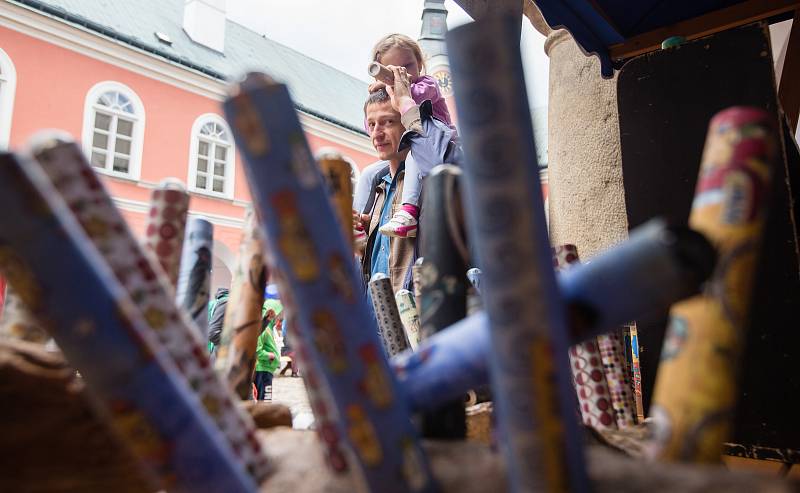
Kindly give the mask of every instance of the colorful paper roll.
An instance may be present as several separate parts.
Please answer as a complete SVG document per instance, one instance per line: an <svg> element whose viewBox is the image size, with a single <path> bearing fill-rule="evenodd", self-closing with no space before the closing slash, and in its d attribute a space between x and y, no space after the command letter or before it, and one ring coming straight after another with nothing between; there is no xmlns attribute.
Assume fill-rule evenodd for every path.
<svg viewBox="0 0 800 493"><path fill-rule="evenodd" d="M425 259L422 269L421 284L420 336L423 340L466 317L467 283L464 274L467 267L466 249L458 246L466 244L463 224L459 221L462 217L460 188L461 170L453 165L444 164L435 167L427 177L424 189L424 219L421 223L420 240L420 253ZM466 420L463 396L443 405L440 409L422 415L422 434L428 438L461 439L466 438Z"/></svg>
<svg viewBox="0 0 800 493"><path fill-rule="evenodd" d="M580 413L583 423L596 429L616 429L617 427L611 400L611 395L604 370L604 364L596 339L591 338L570 347L568 352L573 382L578 399ZM579 257L576 245L566 244L552 247L553 265L558 270L568 270L570 266L579 263Z"/></svg>
<svg viewBox="0 0 800 493"><path fill-rule="evenodd" d="M411 348L415 350L417 349L419 342L420 323L418 313L414 296L412 292L403 288L395 294L395 299L400 318L408 341Z"/></svg>
<svg viewBox="0 0 800 493"><path fill-rule="evenodd" d="M176 303L187 312L204 341L208 339L208 307L210 296L211 272L213 249L213 225L206 219L199 217L190 217L187 222L176 291Z"/></svg>
<svg viewBox="0 0 800 493"><path fill-rule="evenodd" d="M597 336L597 345L599 349L606 381L610 394L610 398L617 427L621 429L634 425L636 421L636 406L629 373L626 368L626 357L625 344L621 329Z"/></svg>
<svg viewBox="0 0 800 493"><path fill-rule="evenodd" d="M255 427L250 417L237 408L236 400L227 387L214 373L208 361L206 343L185 313L176 306L168 280L150 254L138 242L101 182L77 145L56 135L46 134L37 137L34 142L33 151L43 170L61 195L83 229L96 246L130 298L135 302L139 313L164 346L180 375L195 392L206 411L223 433L237 456L245 465L257 482L261 482L270 471L270 466L255 436Z"/></svg>
<svg viewBox="0 0 800 493"><path fill-rule="evenodd" d="M159 263L166 274L173 289L177 286L177 282L179 271L190 197L183 183L175 178L168 178L161 181L151 194L149 213L146 220L145 241L147 248L155 254Z"/></svg>
<svg viewBox="0 0 800 493"><path fill-rule="evenodd" d="M333 207L337 216L347 243L352 246L354 241L352 211L353 197L353 184L352 180L353 168L338 151L325 149L318 152L316 158L328 187Z"/></svg>
<svg viewBox="0 0 800 493"><path fill-rule="evenodd" d="M378 332L387 356L391 357L407 349L410 345L402 323L389 277L381 273L377 273L370 279L369 286L373 306L378 325Z"/></svg>
<svg viewBox="0 0 800 493"><path fill-rule="evenodd" d="M222 373L230 386L242 400L247 400L252 394L252 385L258 339L261 333L262 307L264 303L264 292L267 276L263 254L263 244L258 226L258 222L252 209L247 209L236 269L233 276L221 336L221 342L217 356L216 366Z"/></svg>
<svg viewBox="0 0 800 493"><path fill-rule="evenodd" d="M3 152L0 156L0 181L4 188L0 201L0 269L16 287L21 298L48 328L70 363L77 369L115 431L156 480L154 487L179 492L257 491L257 486L220 431L205 412L196 394L191 391L136 305L137 301L128 296L39 165L32 161L23 161ZM118 233L99 220L96 230L112 236ZM64 181L83 181L85 177L72 177ZM94 210L95 204L87 200L86 207ZM58 246L58 255L53 255L53 244Z"/></svg>
<svg viewBox="0 0 800 493"><path fill-rule="evenodd" d="M637 423L642 423L645 419L644 414L644 410L642 388L642 380L639 353L638 330L635 323L626 326L624 330L627 332L627 340L629 340L631 350L630 369L631 381L636 409Z"/></svg>
<svg viewBox="0 0 800 493"><path fill-rule="evenodd" d="M773 116L758 108L733 107L716 114L710 123L689 222L690 226L706 235L717 249L719 257L717 266L701 294L674 306L671 311L655 385L651 413L654 423L654 455L663 460L699 462L719 462L724 443L730 436L734 408L737 396L737 379L740 357L745 341L745 333L767 211L772 172L778 148L773 128Z"/></svg>
<svg viewBox="0 0 800 493"><path fill-rule="evenodd" d="M485 314L481 313L474 316L463 319L446 330L441 331L422 341L417 351L405 351L392 358L392 364L405 391L409 407L415 411L432 411L455 400L462 399L468 391L489 383L487 349L490 345L489 332L486 328L487 321Z"/></svg>
<svg viewBox="0 0 800 493"><path fill-rule="evenodd" d="M0 317L0 335L10 338L18 339L26 341L44 344L51 338L45 329L25 305L9 282L6 286L4 303L2 313Z"/></svg>
<svg viewBox="0 0 800 493"><path fill-rule="evenodd" d="M366 302L360 294L360 282L353 263L351 246L346 243L323 184L323 179L311 156L287 88L262 74L251 74L233 89L232 95L225 103L225 111L242 152L254 202L259 213L271 256L283 274L284 290L290 293L298 337L292 342L308 355L305 363L318 377L326 407L335 411L337 434L353 452L352 472L371 491L395 492L436 490L426 458L420 446L400 389L383 353L375 325Z"/></svg>
<svg viewBox="0 0 800 493"><path fill-rule="evenodd" d="M527 100L519 47L519 19L511 16L491 16L449 31L447 40L465 152L464 179L470 236L485 278L484 301L491 329L491 381L500 436L498 442L505 456L511 491L588 491L588 485L578 426L571 413L575 400L568 365L565 309L557 288L553 270L530 115L526 105L519 102Z"/></svg>

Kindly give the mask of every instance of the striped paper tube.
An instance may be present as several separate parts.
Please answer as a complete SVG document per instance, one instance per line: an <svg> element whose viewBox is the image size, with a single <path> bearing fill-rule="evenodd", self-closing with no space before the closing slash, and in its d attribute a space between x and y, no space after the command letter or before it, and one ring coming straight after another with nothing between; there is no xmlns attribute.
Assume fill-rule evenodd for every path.
<svg viewBox="0 0 800 493"><path fill-rule="evenodd" d="M136 304L141 315L163 345L183 378L197 394L206 411L225 435L232 448L259 483L268 475L270 467L255 436L255 427L250 417L237 408L235 398L210 367L205 343L186 314L176 306L166 276L136 239L105 188L76 144L51 135L44 134L38 137L34 147L36 158L83 228L97 247L126 292Z"/></svg>
<svg viewBox="0 0 800 493"><path fill-rule="evenodd" d="M672 307L663 346L651 406L655 437L653 454L663 460L698 462L719 462L724 442L730 438L734 407L738 393L737 380L740 358L745 342L745 332L766 218L772 171L778 150L774 128L774 116L756 108L734 107L718 112L710 122L688 225L707 236L717 249L720 261L701 294Z"/></svg>
<svg viewBox="0 0 800 493"><path fill-rule="evenodd" d="M256 492L256 484L192 391L146 320L151 315L136 308L138 301L127 294L39 165L32 161L21 161L10 154L0 154L0 181L4 187L0 200L0 269L17 288L21 298L42 320L71 364L80 371L83 380L102 406L101 410L121 439L146 466L158 489L180 492ZM92 234L114 237L119 233L99 218L93 225ZM87 176L65 177L66 182L76 183L95 176L91 171ZM86 209L106 209L88 200ZM67 149L74 155L78 147L71 145ZM58 244L58 255L53 255L53 244Z"/></svg>
<svg viewBox="0 0 800 493"><path fill-rule="evenodd" d="M175 178L169 178L160 182L156 188L152 191L148 216L146 221L145 242L149 250L155 254L173 289L176 287L178 278L190 197L182 182Z"/></svg>
<svg viewBox="0 0 800 493"><path fill-rule="evenodd" d="M217 366L222 372L226 380L240 398L246 400L251 396L253 376L255 367L258 338L261 333L262 311L267 274L263 256L263 245L257 219L252 209L248 209L246 215L237 264L233 277L224 319L220 349L217 356Z"/></svg>
<svg viewBox="0 0 800 493"><path fill-rule="evenodd" d="M188 313L203 340L208 340L208 307L210 296L210 290L213 243L213 225L206 219L199 217L190 217L187 223L176 291L176 303Z"/></svg>
<svg viewBox="0 0 800 493"><path fill-rule="evenodd" d="M523 102L527 100L519 46L519 19L509 16L490 16L449 31L447 40L466 159L464 167L465 201L472 244L484 275L484 301L491 331L491 381L500 436L499 443L505 457L511 491L588 491L588 485L578 426L570 412L575 404L567 357L568 343L565 310L556 285L549 245L530 114Z"/></svg>
<svg viewBox="0 0 800 493"><path fill-rule="evenodd" d="M371 491L381 492L434 491L436 487L399 387L384 355L375 325L366 302L360 294L361 284L353 262L352 248L345 240L323 183L322 175L312 158L287 87L262 74L249 74L243 82L235 86L224 107L242 152L254 202L258 211L270 253L283 275L284 287L294 301L292 316L299 335L294 342L309 356L304 363L314 371L325 391L320 394L328 408L335 409L337 433L354 453L350 471Z"/></svg>
<svg viewBox="0 0 800 493"><path fill-rule="evenodd" d="M580 412L583 423L596 429L617 429L612 402L612 397L607 382L600 350L596 339L591 338L571 347L568 352L575 389L577 394ZM552 248L553 264L557 270L566 270L573 264L579 264L579 258L577 246L570 244L556 246Z"/></svg>
<svg viewBox="0 0 800 493"><path fill-rule="evenodd" d="M400 317L408 342L412 349L416 350L419 343L419 337L420 323L417 309L415 299L412 292L406 289L401 289L395 295L395 299Z"/></svg>
<svg viewBox="0 0 800 493"><path fill-rule="evenodd" d="M381 273L377 273L370 279L369 286L372 302L378 325L378 331L386 354L391 357L406 349L410 346L400 317L389 277Z"/></svg>

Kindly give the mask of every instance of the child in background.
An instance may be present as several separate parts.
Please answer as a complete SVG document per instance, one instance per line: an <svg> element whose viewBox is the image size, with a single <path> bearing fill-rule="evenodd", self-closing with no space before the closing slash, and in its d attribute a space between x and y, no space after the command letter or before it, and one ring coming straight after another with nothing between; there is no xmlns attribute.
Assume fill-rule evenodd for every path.
<svg viewBox="0 0 800 493"><path fill-rule="evenodd" d="M453 124L445 100L441 94L437 81L429 75L424 75L425 63L421 48L413 39L401 34L391 34L378 41L373 50L373 60L387 66L404 67L411 80L411 96L418 105L427 100L432 102L433 117L453 127ZM380 228L379 232L387 236L404 237L416 237L420 209L419 202L422 180L432 169L422 169L410 152L405 162L405 176L402 194L402 206L387 223ZM370 93L387 86L382 82L377 81L369 86ZM361 180L373 181L367 172L369 168L362 175ZM355 202L357 206L360 200L357 187ZM377 173L379 166L373 173ZM371 129L367 129L371 134Z"/></svg>
<svg viewBox="0 0 800 493"><path fill-rule="evenodd" d="M274 373L278 368L280 364L280 356L273 335L273 328L278 318L282 316L283 307L279 300L269 299L264 302L262 309L262 332L258 339L256 353L256 364L254 380L256 391L256 400L272 400L271 391L267 392L268 386L271 390Z"/></svg>

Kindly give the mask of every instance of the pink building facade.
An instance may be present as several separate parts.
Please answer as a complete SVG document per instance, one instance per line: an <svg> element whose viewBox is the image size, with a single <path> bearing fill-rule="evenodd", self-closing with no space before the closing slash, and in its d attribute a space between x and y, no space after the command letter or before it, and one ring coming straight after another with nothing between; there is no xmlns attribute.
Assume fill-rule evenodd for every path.
<svg viewBox="0 0 800 493"><path fill-rule="evenodd" d="M143 238L145 217L151 190L164 178L175 177L186 183L191 193L190 215L206 216L214 225L214 286L227 286L236 257L244 214L250 198L239 155L221 111L221 103L226 93L225 82L131 46L10 2L1 2L0 7L0 149L24 150L29 138L41 129L56 129L70 133L81 144L135 232ZM335 148L351 161L355 174L375 160L368 136L308 112L299 112L311 149Z"/></svg>

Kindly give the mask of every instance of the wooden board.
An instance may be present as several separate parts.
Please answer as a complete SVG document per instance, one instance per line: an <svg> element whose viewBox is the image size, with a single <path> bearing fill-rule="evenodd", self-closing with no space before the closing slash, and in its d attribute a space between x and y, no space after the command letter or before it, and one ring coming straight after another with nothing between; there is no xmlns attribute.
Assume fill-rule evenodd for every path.
<svg viewBox="0 0 800 493"><path fill-rule="evenodd" d="M775 114L776 126L778 121L778 106L768 31L765 24L754 24L693 41L676 48L654 52L634 58L620 71L618 82L618 98L625 197L629 224L632 228L657 215L665 216L674 222L685 223L688 219L709 119L720 110L733 105L750 105L763 108ZM734 442L749 450L756 446L800 451L800 430L796 411L800 402L800 329L800 267L798 263L796 230L790 197L794 189L794 204L798 202L797 190L800 186L800 156L792 146L786 163L780 163L775 172L770 219L755 292L753 319L748 330L747 350L743 360L742 391L736 413ZM643 386L646 409L650 401L664 330L664 321L639 326Z"/></svg>

